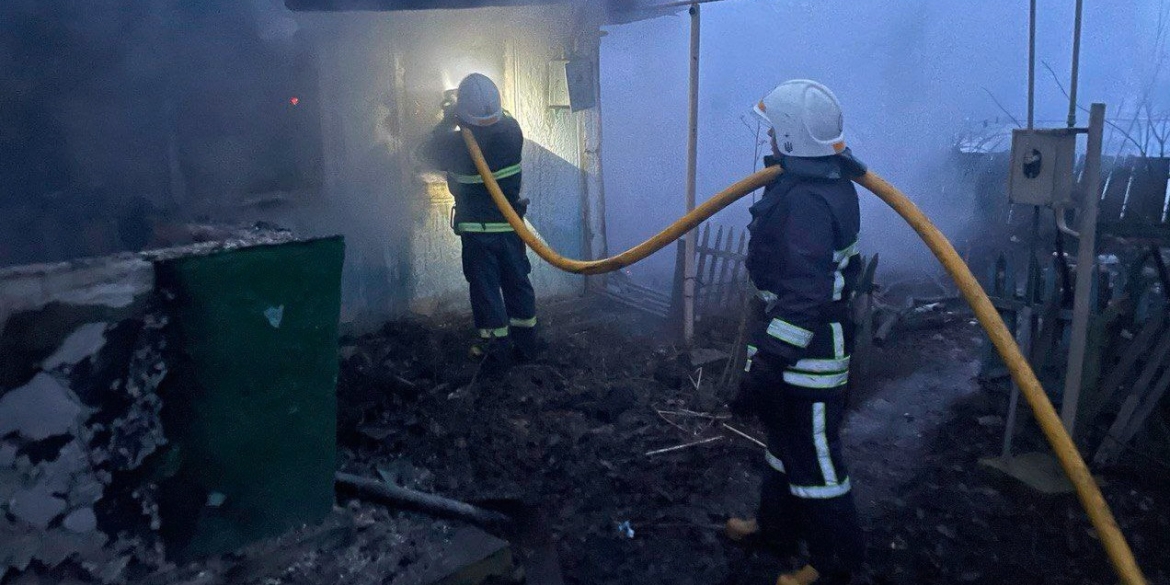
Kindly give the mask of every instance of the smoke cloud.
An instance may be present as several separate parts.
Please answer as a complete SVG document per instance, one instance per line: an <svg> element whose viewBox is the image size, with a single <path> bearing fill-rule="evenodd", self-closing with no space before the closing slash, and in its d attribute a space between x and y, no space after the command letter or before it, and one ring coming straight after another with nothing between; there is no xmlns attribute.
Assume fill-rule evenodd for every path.
<svg viewBox="0 0 1170 585"><path fill-rule="evenodd" d="M1026 116L1028 3L909 0L868 4L862 3L729 0L702 5L698 191L700 201L753 170L757 126L747 111L762 96L784 79L813 78L830 86L844 104L847 139L855 154L908 193L960 246L975 235L968 230L974 211L973 196L958 182L949 157L958 136L971 124L997 118L1011 126L991 95L1022 123ZM609 28L602 54L606 180L611 249L621 249L642 240L650 228L665 225L683 211L686 145L689 17L682 15ZM1133 109L1136 95L1149 80L1166 41L1157 42L1157 16L1166 4L1160 0L1085 5L1079 102L1106 101L1112 118L1121 104ZM936 263L914 234L874 197L862 193L864 252L881 252L883 265L892 270L930 270ZM1068 88L1074 3L1039 0L1038 61L1048 61ZM1037 64L1037 125L1063 126L1069 104L1041 63ZM666 250L650 264L634 267L634 276L664 287L674 266L674 250ZM745 204L724 210L715 221L739 228L749 222ZM1170 104L1170 76L1163 73L1157 86L1155 111L1166 112Z"/></svg>

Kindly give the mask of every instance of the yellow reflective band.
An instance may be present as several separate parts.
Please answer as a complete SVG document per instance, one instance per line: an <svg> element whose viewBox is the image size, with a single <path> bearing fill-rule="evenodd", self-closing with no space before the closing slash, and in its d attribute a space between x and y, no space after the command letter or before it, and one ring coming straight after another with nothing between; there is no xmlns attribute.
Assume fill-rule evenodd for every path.
<svg viewBox="0 0 1170 585"><path fill-rule="evenodd" d="M513 228L507 223L502 223L496 222L492 223L470 222L461 222L456 225L456 233L499 233L514 232Z"/></svg>
<svg viewBox="0 0 1170 585"><path fill-rule="evenodd" d="M766 461L772 469L781 473L786 473L786 471L782 461L777 457L770 452L771 451L766 451Z"/></svg>
<svg viewBox="0 0 1170 585"><path fill-rule="evenodd" d="M845 495L851 490L851 482L847 476L842 483L822 486L801 486L789 485L790 492L795 496L805 499L828 499Z"/></svg>
<svg viewBox="0 0 1170 585"><path fill-rule="evenodd" d="M453 173L449 173L450 179L459 184L484 184L483 178L480 174L468 175ZM517 175L522 171L521 164L520 163L499 169L491 174L497 180L508 178Z"/></svg>
<svg viewBox="0 0 1170 585"><path fill-rule="evenodd" d="M812 340L813 332L812 332L777 318L772 320L767 329L767 333L771 336L784 342L800 348L806 348Z"/></svg>
<svg viewBox="0 0 1170 585"><path fill-rule="evenodd" d="M745 361L744 372L750 372L754 356L758 353L758 347L751 345L747 345L747 356Z"/></svg>
<svg viewBox="0 0 1170 585"><path fill-rule="evenodd" d="M833 336L834 346L834 356L839 359L845 358L845 342L843 330L843 326L838 321L830 324Z"/></svg>
<svg viewBox="0 0 1170 585"><path fill-rule="evenodd" d="M783 380L787 383L792 385L806 388L823 389L827 389L836 388L847 384L848 378L848 373L844 372L833 374L807 374L789 370L783 373Z"/></svg>
<svg viewBox="0 0 1170 585"><path fill-rule="evenodd" d="M501 327L503 328L489 329L479 329L479 334L481 338L486 339L506 337L509 333L509 327Z"/></svg>
<svg viewBox="0 0 1170 585"><path fill-rule="evenodd" d="M839 263L846 259L858 254L860 249L859 244L859 240L855 240L854 243L841 250L834 252L833 261Z"/></svg>
<svg viewBox="0 0 1170 585"><path fill-rule="evenodd" d="M845 284L843 272L849 265L853 256L859 254L859 240L842 250L834 252L833 262L837 264L837 268L834 273L834 284L832 300L842 300Z"/></svg>
<svg viewBox="0 0 1170 585"><path fill-rule="evenodd" d="M802 359L792 366L791 369L810 373L839 373L848 372L850 365L850 356L839 359Z"/></svg>
<svg viewBox="0 0 1170 585"><path fill-rule="evenodd" d="M826 485L836 485L838 481L837 474L832 462L826 434L826 408L823 402L813 403L813 428L814 442L818 458L819 465Z"/></svg>
<svg viewBox="0 0 1170 585"><path fill-rule="evenodd" d="M537 322L537 317L533 317L529 319L515 319L517 318L510 319L510 325L514 327L528 328L532 328L536 326Z"/></svg>

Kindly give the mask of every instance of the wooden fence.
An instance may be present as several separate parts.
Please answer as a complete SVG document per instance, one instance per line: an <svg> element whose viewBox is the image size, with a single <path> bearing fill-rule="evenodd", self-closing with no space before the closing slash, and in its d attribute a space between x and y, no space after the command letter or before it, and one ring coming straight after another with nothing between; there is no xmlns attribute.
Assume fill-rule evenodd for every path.
<svg viewBox="0 0 1170 585"><path fill-rule="evenodd" d="M712 241L712 225L708 223L700 226L696 251L697 259L695 312L698 317L736 311L743 305L749 290L744 264L747 251L747 230L720 226L716 230Z"/></svg>

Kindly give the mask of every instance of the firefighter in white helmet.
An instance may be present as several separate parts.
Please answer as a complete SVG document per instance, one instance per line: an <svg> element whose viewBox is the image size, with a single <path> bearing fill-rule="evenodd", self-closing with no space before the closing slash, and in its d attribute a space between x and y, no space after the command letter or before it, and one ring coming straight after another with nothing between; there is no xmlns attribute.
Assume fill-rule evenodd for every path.
<svg viewBox="0 0 1170 585"><path fill-rule="evenodd" d="M529 276L531 269L524 244L495 205L469 154L458 129L462 126L470 129L480 145L487 163L505 196L523 218L528 202L521 198L521 161L524 138L519 123L502 109L500 93L496 85L485 75L474 73L461 80L453 104L445 103L444 118L421 149L422 158L447 174L447 184L456 201L453 229L461 238L463 271L469 286L471 309L481 342L472 349L475 356L483 355L487 371L500 371L518 357L522 362L533 358L536 350L536 318L535 295Z"/></svg>
<svg viewBox="0 0 1170 585"><path fill-rule="evenodd" d="M726 529L731 540L767 543L795 553L800 541L808 543L809 561L798 571L780 575L778 585L847 583L862 561L864 548L839 435L844 410L854 326L851 319L850 300L860 272L858 237L860 222L858 196L850 179L866 171L846 147L841 109L835 95L823 85L809 80L792 80L779 85L759 102L754 111L769 125L773 152L765 164L782 166L785 171L751 208L750 239L746 266L758 293L745 373L739 392L731 405L734 412L758 416L768 431L767 465L757 517L729 519Z"/></svg>

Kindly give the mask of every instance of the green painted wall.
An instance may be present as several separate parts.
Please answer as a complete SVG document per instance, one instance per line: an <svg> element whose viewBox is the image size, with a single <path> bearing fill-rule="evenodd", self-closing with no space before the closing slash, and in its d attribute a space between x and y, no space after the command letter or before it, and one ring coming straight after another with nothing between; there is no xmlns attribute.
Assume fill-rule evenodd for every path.
<svg viewBox="0 0 1170 585"><path fill-rule="evenodd" d="M171 369L164 388L164 425L173 445L161 463L162 485L160 507L168 553L178 559L229 551L256 539L277 534L297 525L319 521L331 510L336 459L336 399L338 322L344 241L339 237L257 247L162 262L157 267L158 286L170 305L172 341Z"/></svg>

